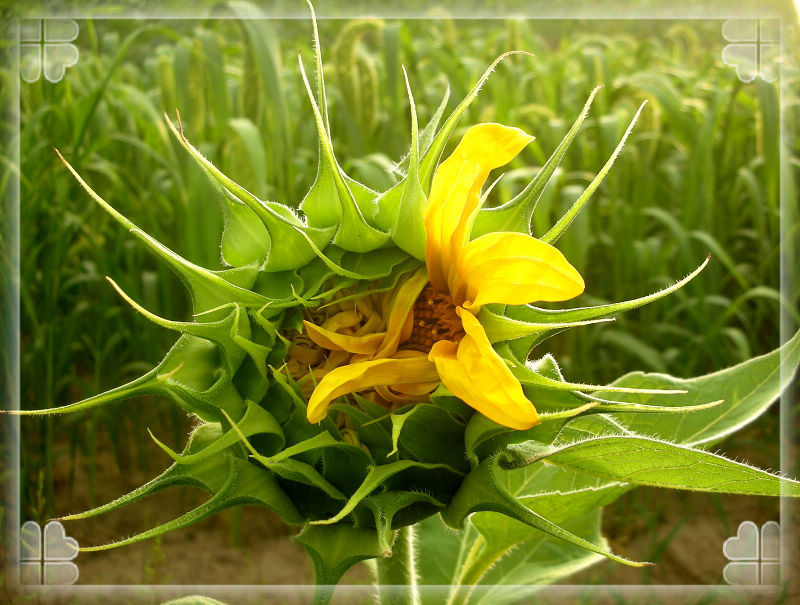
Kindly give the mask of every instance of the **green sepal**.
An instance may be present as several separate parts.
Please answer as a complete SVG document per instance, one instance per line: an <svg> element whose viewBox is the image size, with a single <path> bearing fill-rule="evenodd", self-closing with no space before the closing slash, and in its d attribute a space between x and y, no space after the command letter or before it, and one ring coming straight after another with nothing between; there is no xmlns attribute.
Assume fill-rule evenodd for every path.
<svg viewBox="0 0 800 605"><path fill-rule="evenodd" d="M93 552L105 550L143 541L185 527L226 509L236 506L251 504L259 504L278 513L286 523L298 525L305 521L303 517L269 471L263 470L248 462L231 456L227 456L228 465L226 482L208 501L189 512L177 518L149 530L119 541L100 546L79 548L81 552Z"/></svg>
<svg viewBox="0 0 800 605"><path fill-rule="evenodd" d="M326 250L326 256L335 262L350 276L360 280L369 281L375 281L389 276L394 268L408 259L408 254L402 250L393 246L379 249L366 254L358 254L351 252L347 252L334 246L329 246Z"/></svg>
<svg viewBox="0 0 800 605"><path fill-rule="evenodd" d="M236 267L254 264L260 265L264 263L270 251L272 243L269 232L264 224L254 212L227 190L220 187L222 196L224 196L223 213L224 224L220 248L223 261L228 264Z"/></svg>
<svg viewBox="0 0 800 605"><path fill-rule="evenodd" d="M185 485L201 488L214 493L222 487L227 479L228 463L226 456L217 456L189 466L175 463L158 476L130 492L108 503L80 513L63 516L59 520L75 520L88 518L112 511L141 500L164 489L172 486ZM213 443L223 434L219 424L201 424L191 434L182 454L187 456L203 450Z"/></svg>
<svg viewBox="0 0 800 605"><path fill-rule="evenodd" d="M307 242L313 242L314 246L321 249L328 245L332 238L336 227L317 228L306 224L298 218L290 208L273 202L266 202L263 206L266 210L259 216L266 225L272 239L273 247L263 267L265 271L273 272L298 269L314 259L315 251Z"/></svg>
<svg viewBox="0 0 800 605"><path fill-rule="evenodd" d="M297 230L303 231L318 247L323 248L330 242L336 228L333 226L322 229L307 225L296 216L290 208L274 202L264 202L231 179L219 170L196 149L165 115L166 120L171 131L198 163L213 183L228 192L230 196L242 203L255 213L267 229L271 246L262 269L269 271L281 271L298 269L314 258L314 253Z"/></svg>
<svg viewBox="0 0 800 605"><path fill-rule="evenodd" d="M314 601L315 605L323 605L328 603L339 580L352 566L361 561L379 557L391 556L391 551L387 551L373 528L356 528L348 524L340 524L324 526L307 524L292 540L302 545L311 557L315 569L316 591Z"/></svg>
<svg viewBox="0 0 800 605"><path fill-rule="evenodd" d="M546 243L553 244L557 241L567 228L588 202L594 192L602 182L610 170L614 162L621 151L637 120L647 101L640 106L611 156L596 176L570 208L544 236L540 239Z"/></svg>
<svg viewBox="0 0 800 605"><path fill-rule="evenodd" d="M265 293L269 292L272 297L282 301L282 303L277 304L270 305L269 309L274 309L283 307L283 302L288 303L288 306L295 306L301 301L305 286L303 278L299 274L299 270L270 271L260 270L253 286L253 290L260 293Z"/></svg>
<svg viewBox="0 0 800 605"><path fill-rule="evenodd" d="M389 412L385 409L356 394L354 397L359 406L336 403L328 407L333 411L341 413L350 420L358 439L369 451L373 459L378 462L382 462L393 456L392 433L392 426Z"/></svg>
<svg viewBox="0 0 800 605"><path fill-rule="evenodd" d="M324 252L302 231L298 231L306 240L316 256L320 259L337 275L355 280L372 280L387 276L391 271L392 264L386 262L386 258L394 259L394 265L407 257L406 253L396 247L388 247L372 251L369 255L363 254L355 254L333 245L328 247ZM347 268L349 264L353 269Z"/></svg>
<svg viewBox="0 0 800 605"><path fill-rule="evenodd" d="M465 437L465 423L455 419L445 408L428 403L418 403L391 414L392 432L392 453L399 452L402 459L411 459L426 463L441 462L461 472L466 472L469 468L463 453Z"/></svg>
<svg viewBox="0 0 800 605"><path fill-rule="evenodd" d="M541 169L525 188L516 196L506 203L498 207L481 209L476 218L471 237L476 238L487 233L498 232L520 232L530 235L532 217L538 202L545 187L569 148L577 133L588 114L593 99L602 86L598 86L593 89L580 114L562 141Z"/></svg>
<svg viewBox="0 0 800 605"><path fill-rule="evenodd" d="M191 364L184 364L181 359L181 365L171 372L156 375L154 380L159 393L169 396L179 405L189 412L197 415L203 420L212 422L221 420L223 411L235 418L241 418L245 408L245 403L232 383L232 377L222 369L213 370L204 376L197 376L203 365L193 368ZM181 339L187 338L185 348L179 350L179 356L188 355L188 359L193 362L200 359L198 353L190 354L195 351L200 352L202 343L209 341L189 340L194 337L181 336L173 349L179 346ZM210 377L215 381L209 385L205 385L199 382ZM201 351L206 354L216 354L216 351Z"/></svg>
<svg viewBox="0 0 800 605"><path fill-rule="evenodd" d="M686 393L680 389L651 389L613 385L596 385L568 382L562 379L552 378L539 371L539 366L543 360L536 360L523 363L515 363L510 369L513 375L524 385L534 385L539 387L557 390L583 392L591 392L600 391L616 393L638 393L656 395L672 395ZM550 355L542 359L551 360Z"/></svg>
<svg viewBox="0 0 800 605"><path fill-rule="evenodd" d="M538 324L544 324L548 323L559 324L573 322L586 322L605 319L617 313L631 310L645 305L660 299L680 289L699 274L709 262L711 257L707 257L703 263L689 275L670 286L661 290L636 299L588 307L569 309L543 309L531 305L505 306L505 316L510 320ZM527 358L532 348L549 337L559 332L562 328L555 328L526 336L516 338L511 344L510 348L516 358L521 359ZM512 323L510 326L494 327L501 330L501 336L508 331L516 329Z"/></svg>
<svg viewBox="0 0 800 605"><path fill-rule="evenodd" d="M427 239L424 215L427 199L419 178L419 136L416 109L407 74L403 68L404 76L409 98L411 117L411 146L408 173L404 179L378 198L376 220L379 227L388 232L397 246L419 260L425 261L425 247Z"/></svg>
<svg viewBox="0 0 800 605"><path fill-rule="evenodd" d="M524 51L510 51L501 55L489 66L475 85L447 119L432 141L427 151L423 156L420 165L420 180L423 191L430 192L433 175L446 144L460 119L477 95L481 88L497 65L508 56L515 54L531 54Z"/></svg>
<svg viewBox="0 0 800 605"><path fill-rule="evenodd" d="M297 443L313 437L323 431L327 431L336 438L340 437L336 424L327 417L320 423L315 425L308 422L306 402L303 398L297 385L291 377L278 370L273 369L271 373L274 381L273 386L285 395L289 407L285 412L288 418L284 419L275 413L282 427L288 443Z"/></svg>
<svg viewBox="0 0 800 605"><path fill-rule="evenodd" d="M446 410L457 420L462 421L465 425L472 416L476 413L474 409L465 403L449 391L443 383L436 390L431 393L430 398L431 403Z"/></svg>
<svg viewBox="0 0 800 605"><path fill-rule="evenodd" d="M235 267L239 267L254 264L263 264L271 248L271 239L265 225L258 219L258 215L218 180L203 162L199 164L218 194L224 222L220 249L223 262ZM179 137L180 142L184 141L183 137Z"/></svg>
<svg viewBox="0 0 800 605"><path fill-rule="evenodd" d="M222 420L220 410L224 410L233 417L240 418L245 409L244 403L230 383L230 378L220 366L219 346L208 340L183 333L157 367L128 383L75 403L59 407L36 410L21 410L13 413L24 415L47 415L77 412L144 395L164 395L169 397L188 412L195 414L205 421L213 422Z"/></svg>
<svg viewBox="0 0 800 605"><path fill-rule="evenodd" d="M419 136L419 154L423 156L426 154L432 143L442 116L450 98L450 88L447 84L442 100L434 113L422 131ZM397 173L401 180L407 176L410 165L410 152L395 166L392 172Z"/></svg>
<svg viewBox="0 0 800 605"><path fill-rule="evenodd" d="M613 321L613 318L601 318L582 321L562 321L529 322L511 318L494 312L487 306L483 306L477 316L490 342L494 343L522 338L528 336L535 336L537 343L546 337L566 329L604 322Z"/></svg>
<svg viewBox="0 0 800 605"><path fill-rule="evenodd" d="M267 456L274 454L280 451L286 443L282 430L273 416L259 405L251 401L246 401L247 407L243 417L237 423L226 414L226 419L232 426L204 449L188 454L178 454L162 443L147 429L153 439L176 463L184 465L197 463L232 446L238 442L254 435L260 435L259 445Z"/></svg>
<svg viewBox="0 0 800 605"><path fill-rule="evenodd" d="M232 303L216 309L221 312L230 306L230 310L222 319L203 322L185 322L168 320L158 316L144 308L127 295L111 278L106 278L122 298L136 310L157 325L214 342L220 347L223 353L222 357L228 372L231 376L237 371L246 353L240 342L244 340L249 341L251 334L249 321L246 313L240 313L241 309L238 304ZM203 314L198 316L202 319L206 317L214 317L210 314Z"/></svg>
<svg viewBox="0 0 800 605"><path fill-rule="evenodd" d="M513 429L496 423L480 413L477 413L472 416L467 424L464 436L464 445L470 464L473 469L477 468L481 460L485 459L489 454L493 454L495 448L491 444L497 443L497 439L515 431Z"/></svg>
<svg viewBox="0 0 800 605"><path fill-rule="evenodd" d="M449 504L441 513L443 521L449 526L458 530L463 529L465 519L472 513L484 511L500 513L517 520L555 537L628 566L641 567L648 563L636 562L614 554L602 546L590 542L571 533L528 508L510 493L506 489L502 484L501 470L498 466L498 458L494 457L483 461L478 467L469 473Z"/></svg>
<svg viewBox="0 0 800 605"><path fill-rule="evenodd" d="M495 422L478 413L474 414L467 425L465 436L465 448L471 467L476 468L481 461L503 451L509 444L532 439L546 443L550 443L567 422L576 417L592 412L600 406L599 402L590 401L576 407L563 409L563 406L548 406L540 398L532 397L526 389L526 396L535 402L539 418L539 424L527 430L515 430ZM556 398L573 397L571 392L556 392ZM555 409L557 411L542 411ZM546 397L550 397L551 390Z"/></svg>
<svg viewBox="0 0 800 605"><path fill-rule="evenodd" d="M248 439L248 435L236 425L231 423L234 431L239 439L244 443L253 458L278 476L286 480L291 481L320 489L325 495L337 500L347 500L346 496L326 479L312 466L290 457L312 450L318 450L323 447L334 445L338 443L327 431L321 433L309 439L267 456L256 450Z"/></svg>
<svg viewBox="0 0 800 605"><path fill-rule="evenodd" d="M297 275L303 280L303 288L301 297L306 300L311 300L318 296L323 285L331 279L335 274L321 259L317 257L305 265L301 268L297 270Z"/></svg>
<svg viewBox="0 0 800 605"><path fill-rule="evenodd" d="M121 225L127 229L155 255L169 266L178 276L190 292L192 298L194 313L200 313L233 302L237 302L245 306L259 307L271 303L270 299L255 293L245 288L233 285L222 277L218 272L211 271L188 261L171 250L140 229L131 221L116 210L95 192L89 186L66 160L59 154L60 158L79 183L90 196L96 202Z"/></svg>
<svg viewBox="0 0 800 605"><path fill-rule="evenodd" d="M345 179L344 175L335 158L331 141L324 121L308 81L301 59L298 56L301 74L314 112L320 143L320 155L317 177L300 206L312 227L325 228L336 227L333 243L346 250L363 253L379 248L388 241L389 235L367 223L365 216L374 215L374 201L378 194L350 178ZM316 61L320 62L318 46L315 53Z"/></svg>
<svg viewBox="0 0 800 605"><path fill-rule="evenodd" d="M394 266L386 277L373 281L360 280L354 283L355 293L344 296L338 297L335 302L340 303L352 300L357 300L362 297L373 294L377 294L394 290L402 277L418 269L422 264L417 260L408 256L406 259ZM321 294L318 298L323 298Z"/></svg>
<svg viewBox="0 0 800 605"><path fill-rule="evenodd" d="M449 466L442 464L431 464L421 463L409 460L401 460L387 464L371 467L364 480L345 505L338 513L329 519L314 521L313 524L328 525L337 523L349 515L364 499L381 486L388 483L395 475L411 470L415 480L419 479L419 474L431 474L436 480L420 481L420 487L433 488L438 484L438 491L448 492L447 487L453 487L453 478L448 479L447 475L454 475L463 476Z"/></svg>
<svg viewBox="0 0 800 605"><path fill-rule="evenodd" d="M381 546L388 552L391 548L396 528L410 525L430 516L440 509L444 508L445 504L422 492L398 491L387 491L367 497L364 501L364 505L372 514L375 529L378 535Z"/></svg>

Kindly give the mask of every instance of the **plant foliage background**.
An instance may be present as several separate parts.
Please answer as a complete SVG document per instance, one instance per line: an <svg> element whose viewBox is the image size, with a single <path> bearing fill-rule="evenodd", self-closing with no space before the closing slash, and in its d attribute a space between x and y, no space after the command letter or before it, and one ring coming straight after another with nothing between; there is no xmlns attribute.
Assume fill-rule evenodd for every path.
<svg viewBox="0 0 800 605"><path fill-rule="evenodd" d="M449 82L451 110L494 57L510 48L532 51L537 58L515 57L499 66L460 125L492 120L518 126L537 137L494 190L491 202L510 200L556 147L595 84L604 84L579 135L536 211L534 233L540 235L569 206L610 154L642 99L651 100L628 144L593 201L558 245L588 282L579 304L629 299L664 286L691 271L710 250L714 260L700 278L668 299L619 318L615 325L582 328L546 343L568 376L583 382L606 382L636 368L690 377L723 368L778 346L779 289L778 86L758 80L744 85L721 60L721 22L468 21L444 18L399 21L321 21L332 135L345 170L366 184L385 190L384 169L408 150L408 110L400 65L408 69L422 125L435 112ZM124 306L103 278L110 274L128 294L161 316L179 318L188 314L188 301L176 278L129 238L83 194L51 150L56 145L97 190L150 234L194 262L216 266L221 216L206 179L172 139L159 115L179 109L189 139L217 166L262 198L298 203L316 171L316 131L295 64L297 49L311 57L308 22L209 20L170 21L79 21L80 60L59 83L21 83L21 198L22 407L48 407L75 401L135 377L157 362L173 337ZM151 465L146 425L172 437L173 448L185 441L186 418L173 406L132 402L74 417L29 422L23 432L23 515L40 520L64 513L73 478L85 476L89 504L100 504L98 480ZM777 410L772 410L755 428L725 445L728 452L744 451L761 467L777 466ZM621 519L648 508L634 493L619 504ZM797 309L800 293L796 287L784 292L786 308ZM796 217L788 217L788 238L800 237ZM787 159L789 172L797 169L797 149ZM232 2L232 9L246 16L248 6ZM237 520L231 515L232 540L236 542ZM789 65L783 77L798 81ZM110 446L114 460L101 456Z"/></svg>

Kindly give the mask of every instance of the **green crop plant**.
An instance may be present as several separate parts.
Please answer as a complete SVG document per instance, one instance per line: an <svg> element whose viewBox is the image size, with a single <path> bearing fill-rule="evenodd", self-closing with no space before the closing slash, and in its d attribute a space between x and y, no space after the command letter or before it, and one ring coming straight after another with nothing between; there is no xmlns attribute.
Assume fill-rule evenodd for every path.
<svg viewBox="0 0 800 605"><path fill-rule="evenodd" d="M776 351L713 374L683 381L664 374L632 373L604 386L567 381L555 357L541 352L541 344L561 330L614 320L615 315L663 298L697 278L708 259L686 277L654 293L624 302L569 309L543 308L531 303L567 301L585 289L582 276L555 247L603 181L632 131L640 110L615 141L608 160L570 207L535 240L531 235L545 187L568 152L599 91L593 90L579 115L542 167L516 196L493 207L481 207L493 186L481 192L490 170L507 164L533 138L518 129L491 123L471 127L448 158L440 162L450 137L492 70L508 55L499 57L445 119L443 103L424 128L419 128L409 77L405 80L411 116L411 149L396 169L397 183L378 192L346 175L334 154L316 23L315 93L300 63L320 143L317 178L299 204L264 201L224 174L190 143L179 118L166 124L217 192L225 220L220 247L225 269L211 270L178 255L106 202L62 156L77 181L108 215L176 273L191 294L192 318L184 321L163 318L147 310L110 279L114 289L144 317L180 335L161 363L138 379L68 406L21 412L42 417L96 408L141 395L163 396L199 420L183 450L177 453L155 440L175 463L152 481L113 502L63 519L85 519L125 506L173 485L192 485L211 492L208 502L168 523L111 544L82 549L101 550L156 537L231 507L255 503L276 511L287 523L303 527L296 537L314 561L320 603L328 601L343 572L360 560L375 559L379 586L409 585L401 598L413 602L417 582L452 584L450 603L470 602L472 584L497 584L497 600L516 598L502 585L550 582L605 557L626 565L643 566L610 551L598 528L601 508L637 484L711 492L799 496L800 484L703 449L757 417L779 396L800 360L800 333ZM417 577L413 549L425 549L441 538L437 517L452 528L460 558L448 574ZM546 542L551 547L541 560L527 558L510 573L498 561L520 543L529 547ZM208 127L198 116L185 130ZM359 56L342 46L343 60ZM379 590L386 603L399 595Z"/></svg>

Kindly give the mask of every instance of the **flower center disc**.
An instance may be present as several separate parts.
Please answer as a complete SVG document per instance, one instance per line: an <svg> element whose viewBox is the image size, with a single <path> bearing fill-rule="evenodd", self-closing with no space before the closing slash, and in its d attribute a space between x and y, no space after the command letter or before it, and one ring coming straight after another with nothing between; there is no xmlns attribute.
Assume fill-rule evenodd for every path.
<svg viewBox="0 0 800 605"><path fill-rule="evenodd" d="M447 340L458 342L465 335L461 320L456 313L455 307L450 296L435 289L429 283L416 300L413 309L413 329L410 337L404 344L403 348L428 353L435 342L442 340Z"/></svg>

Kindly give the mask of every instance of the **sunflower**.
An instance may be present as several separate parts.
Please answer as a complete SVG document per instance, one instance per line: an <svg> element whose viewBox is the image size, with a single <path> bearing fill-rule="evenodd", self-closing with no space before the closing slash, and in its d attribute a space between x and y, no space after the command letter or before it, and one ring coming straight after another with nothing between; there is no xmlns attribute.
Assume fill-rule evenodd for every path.
<svg viewBox="0 0 800 605"><path fill-rule="evenodd" d="M317 346L331 352L323 364L311 373L321 379L312 392L307 409L308 421L319 422L325 418L330 401L349 393L371 390L381 402L401 404L424 399L441 384L464 402L493 421L513 429L524 430L540 423L534 404L524 394L521 384L493 348L476 316L484 304L520 305L541 301L566 301L584 292L584 279L555 247L522 233L500 232L486 234L470 241L471 228L485 199L480 192L491 170L508 164L533 138L519 129L488 122L471 127L449 157L437 167L423 215L426 233L425 266L407 276L394 291L372 298L364 297L318 324L305 319L306 336Z"/></svg>

